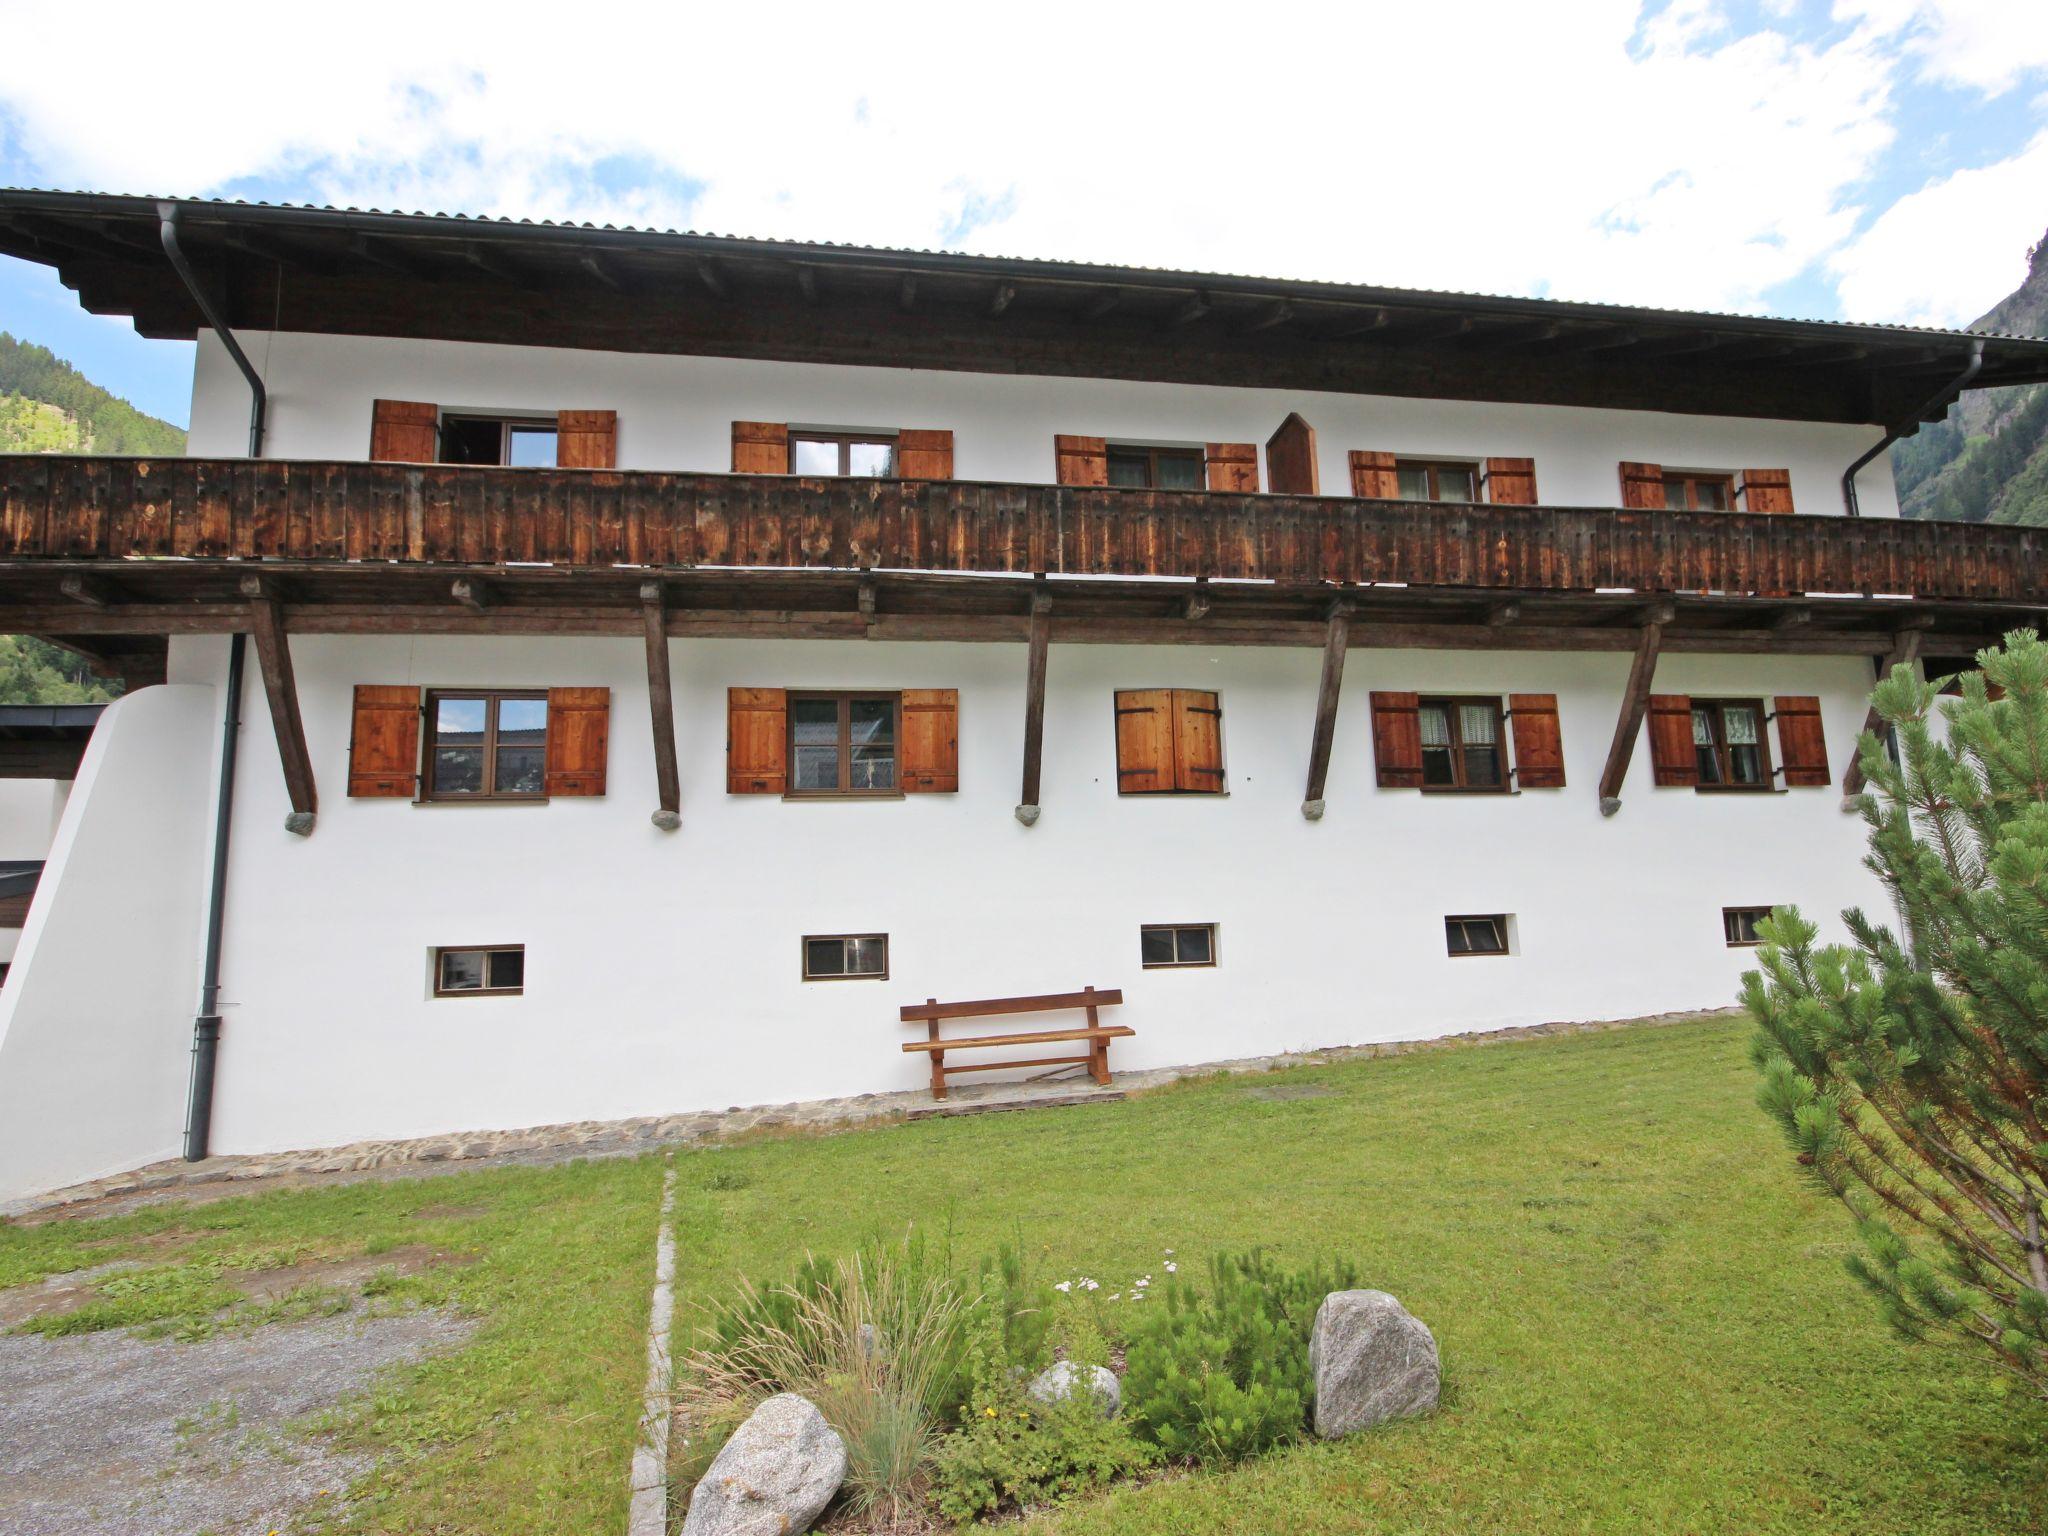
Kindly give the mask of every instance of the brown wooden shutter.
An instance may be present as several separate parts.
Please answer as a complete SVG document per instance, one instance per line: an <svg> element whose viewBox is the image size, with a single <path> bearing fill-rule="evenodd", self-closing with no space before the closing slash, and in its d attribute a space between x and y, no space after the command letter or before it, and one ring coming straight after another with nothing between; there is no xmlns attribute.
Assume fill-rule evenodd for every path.
<svg viewBox="0 0 2048 1536"><path fill-rule="evenodd" d="M1621 489L1621 504L1624 508L1641 509L1664 509L1667 505L1661 465L1624 461L1619 466Z"/></svg>
<svg viewBox="0 0 2048 1536"><path fill-rule="evenodd" d="M1171 689L1119 691L1115 695L1116 743L1119 793L1159 793L1173 790L1176 783L1174 745L1173 699Z"/></svg>
<svg viewBox="0 0 2048 1536"><path fill-rule="evenodd" d="M1379 788L1420 788L1423 781L1421 737L1419 722L1419 696L1411 692L1375 692L1370 693L1376 778Z"/></svg>
<svg viewBox="0 0 2048 1536"><path fill-rule="evenodd" d="M1175 768L1174 787L1183 792L1217 793L1225 786L1220 721L1220 698L1215 692L1177 689L1172 691Z"/></svg>
<svg viewBox="0 0 2048 1536"><path fill-rule="evenodd" d="M1809 696L1778 696L1773 702L1777 720L1780 764L1787 787L1825 787L1832 782L1818 698Z"/></svg>
<svg viewBox="0 0 2048 1536"><path fill-rule="evenodd" d="M1784 469L1747 469L1741 472L1741 497L1744 510L1754 513L1775 514L1792 514L1794 510L1789 471Z"/></svg>
<svg viewBox="0 0 2048 1536"><path fill-rule="evenodd" d="M1258 457L1256 444L1228 444L1210 443L1205 445L1206 483L1210 491L1255 493L1259 490Z"/></svg>
<svg viewBox="0 0 2048 1536"><path fill-rule="evenodd" d="M958 791L958 692L954 689L905 690L901 696L901 719L900 780L905 793L949 793Z"/></svg>
<svg viewBox="0 0 2048 1536"><path fill-rule="evenodd" d="M953 432L948 429L914 430L899 430L896 441L896 472L899 478L915 480L949 480L954 477L953 456Z"/></svg>
<svg viewBox="0 0 2048 1536"><path fill-rule="evenodd" d="M1103 486L1108 484L1107 444L1104 438L1060 434L1055 437L1057 480L1060 485Z"/></svg>
<svg viewBox="0 0 2048 1536"><path fill-rule="evenodd" d="M1565 788L1566 783L1557 700L1554 694L1510 694L1508 701L1515 758L1515 782L1520 789Z"/></svg>
<svg viewBox="0 0 2048 1536"><path fill-rule="evenodd" d="M1651 695L1648 702L1648 723L1654 784L1660 786L1698 786L1698 762L1694 746L1691 698L1683 695Z"/></svg>
<svg viewBox="0 0 2048 1536"><path fill-rule="evenodd" d="M416 798L418 789L421 696L417 686L357 685L354 690L348 786L349 797L379 797Z"/></svg>
<svg viewBox="0 0 2048 1536"><path fill-rule="evenodd" d="M1399 487L1395 455L1389 452L1352 450L1349 455L1352 495L1367 499L1399 499Z"/></svg>
<svg viewBox="0 0 2048 1536"><path fill-rule="evenodd" d="M438 458L438 406L431 403L378 399L373 402L373 417L369 457L372 461L432 463Z"/></svg>
<svg viewBox="0 0 2048 1536"><path fill-rule="evenodd" d="M609 469L616 467L617 413L610 410L564 410L557 414L557 465L564 468Z"/></svg>
<svg viewBox="0 0 2048 1536"><path fill-rule="evenodd" d="M1538 500L1533 458L1492 457L1483 461L1488 501L1495 504L1520 505L1536 505Z"/></svg>
<svg viewBox="0 0 2048 1536"><path fill-rule="evenodd" d="M786 792L787 690L777 688L731 688L728 693L728 794L782 794Z"/></svg>
<svg viewBox="0 0 2048 1536"><path fill-rule="evenodd" d="M734 473L761 474L787 474L790 469L788 430L787 424L744 421L735 421L732 425L732 468Z"/></svg>
<svg viewBox="0 0 2048 1536"><path fill-rule="evenodd" d="M1266 446L1267 476L1270 489L1277 494L1316 495L1319 489L1319 476L1314 429L1297 413L1290 413L1269 439Z"/></svg>
<svg viewBox="0 0 2048 1536"><path fill-rule="evenodd" d="M610 690L603 687L567 687L549 689L544 788L548 796L603 796L606 792Z"/></svg>

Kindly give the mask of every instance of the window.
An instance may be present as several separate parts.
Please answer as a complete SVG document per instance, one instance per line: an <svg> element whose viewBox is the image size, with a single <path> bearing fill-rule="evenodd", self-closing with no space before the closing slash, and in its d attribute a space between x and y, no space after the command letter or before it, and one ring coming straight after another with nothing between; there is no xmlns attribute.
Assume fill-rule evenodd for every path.
<svg viewBox="0 0 2048 1536"><path fill-rule="evenodd" d="M1502 739L1502 714L1498 699L1423 698L1419 702L1418 716L1423 768L1422 788L1427 789L1505 792L1507 785Z"/></svg>
<svg viewBox="0 0 2048 1536"><path fill-rule="evenodd" d="M844 433L792 430L789 435L790 472L797 475L887 477L895 473L896 444L893 437L881 434Z"/></svg>
<svg viewBox="0 0 2048 1536"><path fill-rule="evenodd" d="M1665 504L1668 509L1726 511L1734 505L1734 483L1732 475L1707 473L1667 472L1663 477Z"/></svg>
<svg viewBox="0 0 2048 1536"><path fill-rule="evenodd" d="M441 948L434 951L434 993L435 997L481 995L517 995L523 993L524 945L510 945L478 948Z"/></svg>
<svg viewBox="0 0 2048 1536"><path fill-rule="evenodd" d="M790 795L835 796L893 794L899 792L898 757L900 695L894 694L790 693L788 703Z"/></svg>
<svg viewBox="0 0 2048 1536"><path fill-rule="evenodd" d="M1470 502L1476 499L1477 466L1470 463L1397 459L1395 465L1399 499L1432 502Z"/></svg>
<svg viewBox="0 0 2048 1536"><path fill-rule="evenodd" d="M549 418L521 419L474 416L444 416L440 432L440 462L455 464L550 467L557 464L557 424Z"/></svg>
<svg viewBox="0 0 2048 1536"><path fill-rule="evenodd" d="M1210 967L1216 965L1216 925L1210 924L1146 925L1141 927L1141 967L1146 968L1179 968Z"/></svg>
<svg viewBox="0 0 2048 1536"><path fill-rule="evenodd" d="M1772 907L1723 908L1724 935L1728 947L1753 947L1762 941L1756 927L1759 922L1770 915Z"/></svg>
<svg viewBox="0 0 2048 1536"><path fill-rule="evenodd" d="M1447 949L1450 956L1508 955L1508 919L1505 914L1475 916L1449 916L1445 918Z"/></svg>
<svg viewBox="0 0 2048 1536"><path fill-rule="evenodd" d="M1186 689L1119 690L1114 696L1118 793L1126 795L1223 794L1226 787L1222 753L1220 696L1214 692Z"/></svg>
<svg viewBox="0 0 2048 1536"><path fill-rule="evenodd" d="M1207 484L1204 454L1199 449L1146 447L1112 444L1107 447L1107 478L1110 486L1168 490L1200 490Z"/></svg>
<svg viewBox="0 0 2048 1536"><path fill-rule="evenodd" d="M888 979L888 938L886 934L807 936L803 939L803 980L858 979Z"/></svg>
<svg viewBox="0 0 2048 1536"><path fill-rule="evenodd" d="M426 799L536 799L544 797L548 716L547 694L541 691L448 691L431 691L427 696L428 743L424 789Z"/></svg>
<svg viewBox="0 0 2048 1536"><path fill-rule="evenodd" d="M1764 740L1762 704L1757 701L1707 701L1695 699L1691 707L1693 743L1700 787L1735 789L1769 789L1771 768Z"/></svg>

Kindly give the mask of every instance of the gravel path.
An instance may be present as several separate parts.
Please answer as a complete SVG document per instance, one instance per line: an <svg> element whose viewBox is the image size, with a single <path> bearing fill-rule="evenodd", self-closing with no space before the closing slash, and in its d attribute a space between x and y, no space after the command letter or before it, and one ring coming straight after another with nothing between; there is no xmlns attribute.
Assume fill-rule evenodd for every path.
<svg viewBox="0 0 2048 1536"><path fill-rule="evenodd" d="M376 1318L342 1317L276 1325L191 1343L141 1340L120 1331L50 1339L29 1334L0 1337L0 1536L262 1536L323 1496L334 1498L370 1464L362 1455L338 1453L319 1439L289 1434L293 1421L361 1393L381 1369L460 1345L472 1324L439 1311L411 1311Z"/></svg>

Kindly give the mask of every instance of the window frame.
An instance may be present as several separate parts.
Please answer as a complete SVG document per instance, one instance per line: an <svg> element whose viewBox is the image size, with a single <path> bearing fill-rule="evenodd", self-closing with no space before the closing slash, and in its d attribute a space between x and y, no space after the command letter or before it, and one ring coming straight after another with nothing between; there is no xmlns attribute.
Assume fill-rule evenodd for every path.
<svg viewBox="0 0 2048 1536"><path fill-rule="evenodd" d="M1113 488L1126 489L1163 490L1159 480L1159 464L1162 459L1192 463L1196 468L1196 485L1190 489L1201 490L1207 487L1207 457L1203 448L1187 446L1163 446L1110 442L1105 445L1104 462L1105 483ZM1118 486L1109 477L1111 463L1119 458L1130 459L1143 458L1145 465L1145 483L1140 486Z"/></svg>
<svg viewBox="0 0 2048 1536"><path fill-rule="evenodd" d="M1140 929L1141 939L1140 962L1142 970L1161 969L1178 970L1216 968L1218 964L1219 939L1218 926L1215 922L1142 923ZM1175 959L1164 961L1148 961L1143 958L1143 936L1157 931L1174 934ZM1208 938L1208 956L1206 960L1192 961L1179 959L1179 934L1185 931L1204 931Z"/></svg>
<svg viewBox="0 0 2048 1536"><path fill-rule="evenodd" d="M1713 751L1720 780L1709 783L1702 776L1694 787L1701 793L1767 793L1772 791L1777 770L1770 749L1769 741L1771 716L1760 697L1705 698L1693 695L1690 699L1689 726L1692 715L1704 709L1713 713ZM1736 782L1732 776L1725 710L1730 707L1753 709L1758 722L1756 745L1759 759L1759 778L1755 783ZM1698 765L1699 744L1693 743L1695 769Z"/></svg>
<svg viewBox="0 0 2048 1536"><path fill-rule="evenodd" d="M547 801L546 767L553 723L553 710L548 709L540 746L542 757L542 787L537 791L500 792L496 789L499 705L502 700L540 700L546 707L550 690L543 688L450 687L426 688L423 698L422 745L419 797L424 802L461 804L491 802L533 803ZM487 789L476 792L442 790L436 783L438 727L438 703L443 700L483 699L486 704L486 721L482 751Z"/></svg>
<svg viewBox="0 0 2048 1536"><path fill-rule="evenodd" d="M903 717L902 690L870 689L789 689L785 695L785 744L786 782L784 799L821 800L844 799L894 799L903 797ZM797 727L797 705L804 701L834 700L838 705L837 749L839 756L839 787L831 790L798 788ZM895 784L887 789L858 789L850 787L852 753L851 730L851 705L855 702L886 702L892 707L892 750Z"/></svg>
<svg viewBox="0 0 2048 1536"><path fill-rule="evenodd" d="M434 945L431 952L431 995L434 999L451 998L524 996L525 987L525 945L521 943ZM478 988L448 988L443 985L443 959L446 955L471 953L485 955L484 974L486 985ZM521 983L515 987L493 987L488 985L490 973L490 955L514 952L519 953L521 964Z"/></svg>
<svg viewBox="0 0 2048 1536"><path fill-rule="evenodd" d="M475 461L452 461L445 458L446 428L450 422L474 422L495 424L499 430L498 456L494 467L546 468L560 466L560 427L558 415L501 415L484 411L443 411L436 422L436 463L471 463ZM548 466L520 466L509 463L510 435L516 429L536 430L544 429L554 436L556 444L555 464Z"/></svg>
<svg viewBox="0 0 2048 1536"><path fill-rule="evenodd" d="M838 467L830 473L832 478L850 478L874 479L897 478L900 465L897 433L877 431L790 428L787 434L788 473L800 474L796 467L797 444L805 442L836 445ZM856 444L870 446L886 446L889 456L887 470L877 475L855 475L850 468L852 447Z"/></svg>
<svg viewBox="0 0 2048 1536"><path fill-rule="evenodd" d="M1755 924L1770 915L1776 908L1769 906L1742 906L1722 908L1724 940L1727 948L1755 948L1764 941L1755 935ZM1752 937L1744 939L1736 937L1736 921L1747 916Z"/></svg>
<svg viewBox="0 0 2048 1536"><path fill-rule="evenodd" d="M1419 739L1421 711L1440 705L1447 709L1450 732L1454 782L1449 785L1431 785L1425 777L1419 788L1427 794L1508 794L1513 792L1507 742L1507 714L1500 697L1484 695L1419 695L1417 701L1417 733ZM1498 783L1493 785L1473 785L1465 782L1466 766L1459 708L1465 705L1486 705L1492 709L1495 731L1494 747L1498 763ZM1429 749L1424 745L1419 750L1426 754Z"/></svg>
<svg viewBox="0 0 2048 1536"><path fill-rule="evenodd" d="M1506 957L1512 955L1512 942L1509 929L1510 914L1496 913L1492 914L1447 914L1443 919L1448 959ZM1482 949L1468 948L1461 950L1451 946L1452 924L1484 923L1489 925L1498 941L1498 947Z"/></svg>
<svg viewBox="0 0 2048 1536"><path fill-rule="evenodd" d="M890 936L882 931L838 934L807 934L800 937L800 980L806 982L888 980L890 975ZM878 941L881 949L882 962L880 971L812 973L810 966L810 947L813 943L838 942L845 946L856 941ZM842 948L842 960L847 952Z"/></svg>
<svg viewBox="0 0 2048 1536"><path fill-rule="evenodd" d="M1434 505L1474 505L1480 503L1481 465L1476 461L1407 457L1396 455L1392 469L1396 477L1396 499ZM1445 498L1440 493L1439 476L1441 472L1455 470L1466 477L1470 495L1462 500ZM1421 498L1399 496L1399 475L1403 470L1423 472L1427 478L1428 494Z"/></svg>
<svg viewBox="0 0 2048 1536"><path fill-rule="evenodd" d="M1736 491L1736 477L1733 472L1667 470L1661 472L1660 478L1664 491L1666 509L1716 512L1737 510ZM1699 486L1708 484L1719 485L1723 491L1724 505L1718 508L1700 506L1698 499ZM1683 502L1674 502L1671 494L1674 483L1684 487Z"/></svg>

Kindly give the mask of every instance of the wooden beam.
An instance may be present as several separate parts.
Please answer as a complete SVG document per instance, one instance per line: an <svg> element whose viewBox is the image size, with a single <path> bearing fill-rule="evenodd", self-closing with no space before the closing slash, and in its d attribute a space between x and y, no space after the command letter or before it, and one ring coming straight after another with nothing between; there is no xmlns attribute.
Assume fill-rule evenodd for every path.
<svg viewBox="0 0 2048 1536"><path fill-rule="evenodd" d="M729 298L729 285L723 270L716 261L706 258L694 262L695 274L706 289L720 301Z"/></svg>
<svg viewBox="0 0 2048 1536"><path fill-rule="evenodd" d="M1390 312L1384 308L1372 308L1360 313L1353 313L1321 333L1321 339L1328 341L1349 339L1378 332L1388 328L1391 322Z"/></svg>
<svg viewBox="0 0 2048 1536"><path fill-rule="evenodd" d="M1243 332L1247 334L1257 333L1286 324L1293 318L1295 312L1292 304L1284 300L1275 300L1242 327Z"/></svg>
<svg viewBox="0 0 2048 1536"><path fill-rule="evenodd" d="M419 281L438 282L441 276L440 270L417 260L366 234L356 234L351 241L351 248L356 256L373 264Z"/></svg>
<svg viewBox="0 0 2048 1536"><path fill-rule="evenodd" d="M1311 754L1302 812L1305 819L1316 822L1324 816L1327 773L1332 748L1353 605L1341 600L1331 603L1327 624L1327 631L1311 746Z"/></svg>
<svg viewBox="0 0 2048 1536"><path fill-rule="evenodd" d="M1663 624L1653 622L1643 625L1635 652L1616 729L1599 786L1599 805L1602 816L1613 816L1620 807L1620 791L1626 776L1647 708L1662 638Z"/></svg>
<svg viewBox="0 0 2048 1536"><path fill-rule="evenodd" d="M1210 313L1211 305L1205 294L1198 292L1188 297L1169 314L1166 324L1171 328L1181 327L1200 319Z"/></svg>
<svg viewBox="0 0 2048 1536"><path fill-rule="evenodd" d="M1124 295L1122 289L1110 288L1099 292L1083 306L1080 312L1080 318L1091 321L1102 318L1121 305Z"/></svg>
<svg viewBox="0 0 2048 1536"><path fill-rule="evenodd" d="M597 253L584 253L579 259L580 267L602 285L616 293L626 294L631 288L618 270L607 258Z"/></svg>
<svg viewBox="0 0 2048 1536"><path fill-rule="evenodd" d="M98 577L83 573L74 573L63 577L58 588L65 597L96 610L105 610L120 600L119 595L111 585Z"/></svg>
<svg viewBox="0 0 2048 1536"><path fill-rule="evenodd" d="M799 291L806 302L815 305L819 298L819 286L815 269L806 264L798 263L795 267L795 279Z"/></svg>
<svg viewBox="0 0 2048 1536"><path fill-rule="evenodd" d="M1039 592L1032 596L1028 638L1027 689L1021 797L1014 814L1024 826L1034 826L1039 819L1044 715L1052 601L1050 594Z"/></svg>
<svg viewBox="0 0 2048 1536"><path fill-rule="evenodd" d="M1842 810L1853 813L1859 809L1858 802L1867 782L1862 768L1860 744L1861 735L1879 733L1885 724L1874 703L1868 708L1862 731L1850 748L1849 759L1842 776ZM1876 660L1876 674L1878 682L1887 679L1895 667L1902 665L1910 666L1919 660L1924 640L1924 630L1918 626L1900 629L1889 655Z"/></svg>
<svg viewBox="0 0 2048 1536"><path fill-rule="evenodd" d="M511 260L500 251L482 243L466 243L463 248L464 259L477 270L521 289L537 286L535 275Z"/></svg>
<svg viewBox="0 0 2048 1536"><path fill-rule="evenodd" d="M287 831L300 836L311 835L317 812L317 789L303 728L283 613L274 585L260 576L246 576L240 581L240 590L248 600L248 624L255 644L291 809L284 824Z"/></svg>
<svg viewBox="0 0 2048 1536"><path fill-rule="evenodd" d="M988 318L998 318L1010 307L1017 295L1017 286L1009 283L999 283L992 294L986 313Z"/></svg>
<svg viewBox="0 0 2048 1536"><path fill-rule="evenodd" d="M497 601L496 591L487 581L479 577L456 577L451 584L451 594L454 600L473 611L481 613L492 607Z"/></svg>
<svg viewBox="0 0 2048 1536"><path fill-rule="evenodd" d="M898 308L905 313L913 312L917 306L918 283L917 275L913 273L904 273L900 280L898 295Z"/></svg>
<svg viewBox="0 0 2048 1536"><path fill-rule="evenodd" d="M666 603L662 583L650 580L640 587L659 806L651 818L655 827L672 832L680 826L680 799Z"/></svg>
<svg viewBox="0 0 2048 1536"><path fill-rule="evenodd" d="M856 599L857 609L867 630L868 634L871 638L878 608L878 593L875 583L870 580L863 580L859 586Z"/></svg>
<svg viewBox="0 0 2048 1536"><path fill-rule="evenodd" d="M1493 628L1502 628L1516 623L1522 615L1522 606L1515 602L1505 602L1497 604L1490 608L1486 616L1486 624Z"/></svg>
<svg viewBox="0 0 2048 1536"><path fill-rule="evenodd" d="M1770 628L1781 633L1791 633L1811 625L1813 618L1813 610L1809 607L1789 607L1781 611L1772 619Z"/></svg>
<svg viewBox="0 0 2048 1536"><path fill-rule="evenodd" d="M1208 591L1198 590L1188 594L1183 605L1183 618L1190 623L1204 619L1211 611L1212 599Z"/></svg>

